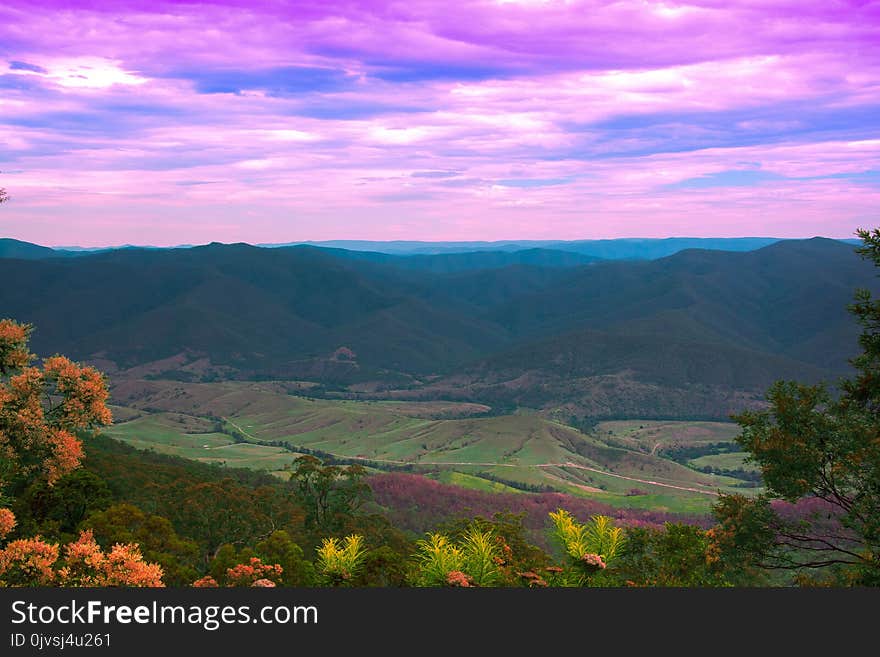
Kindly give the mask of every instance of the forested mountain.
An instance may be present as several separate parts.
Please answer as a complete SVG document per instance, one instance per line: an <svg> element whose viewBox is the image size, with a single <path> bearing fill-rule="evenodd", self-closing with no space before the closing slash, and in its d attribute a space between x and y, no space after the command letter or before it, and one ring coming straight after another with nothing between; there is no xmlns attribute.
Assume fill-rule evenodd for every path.
<svg viewBox="0 0 880 657"><path fill-rule="evenodd" d="M439 273L451 273L477 270L496 269L516 265L529 265L554 268L561 267L571 267L596 262L600 258L571 251L555 249L531 248L513 251L495 250L440 253L432 254L393 254L371 251L361 251L322 247L320 250L341 258L358 260L391 265L401 268ZM302 246L281 248L305 248Z"/></svg>
<svg viewBox="0 0 880 657"><path fill-rule="evenodd" d="M400 257L303 246L276 248L216 244L186 249L124 249L77 257L31 260L0 258L0 314L37 325L32 345L39 354L59 352L97 363L110 373L135 368L138 374L183 376L187 378L256 377L300 378L334 386L375 383L379 388L407 388L406 394L503 398L540 404L570 397L565 391L578 379L581 393L604 376L627 380L619 394L663 396L666 389L700 386L747 391L758 391L777 378L832 379L844 371L846 359L856 352L858 327L845 310L855 288L874 286L874 274L847 243L817 238L811 240L778 242L748 253L689 249L664 258L637 262L560 261L559 252L538 250Z"/></svg>
<svg viewBox="0 0 880 657"><path fill-rule="evenodd" d="M0 238L0 258L40 259L42 258L57 257L58 253L54 250L50 248L22 241L9 238Z"/></svg>

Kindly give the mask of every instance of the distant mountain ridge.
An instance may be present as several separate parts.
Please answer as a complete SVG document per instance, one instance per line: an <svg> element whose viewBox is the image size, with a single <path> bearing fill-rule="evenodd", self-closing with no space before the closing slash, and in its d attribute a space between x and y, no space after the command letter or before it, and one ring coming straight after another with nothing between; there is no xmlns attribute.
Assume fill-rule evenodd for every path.
<svg viewBox="0 0 880 657"><path fill-rule="evenodd" d="M34 323L33 349L40 354L65 353L121 376L169 376L195 380L255 377L310 380L335 394L409 398L471 399L497 406L563 407L573 415L613 415L620 412L723 417L732 399L759 398L768 383L781 377L830 381L846 371L846 359L857 352L858 327L845 309L856 287L877 288L875 271L846 244L817 237L811 240L782 241L748 252L689 249L657 260L599 261L545 249L410 257L345 252L308 246L277 248L215 244L187 249L124 249L79 256L30 259L0 258L0 315Z"/></svg>
<svg viewBox="0 0 880 657"><path fill-rule="evenodd" d="M624 238L581 240L517 240L458 242L381 241L345 240L311 241L280 244L258 244L267 247L276 247L304 245L360 252L375 252L401 256L430 255L475 252L513 252L532 249L542 249L575 253L599 259L617 260L652 259L669 256L683 250L691 248L730 251L749 251L758 249L780 241L790 241L785 238L764 237L710 238L671 237L667 238ZM857 239L837 240L849 244L859 244Z"/></svg>
<svg viewBox="0 0 880 657"><path fill-rule="evenodd" d="M407 269L419 270L437 273L452 273L484 269L497 269L514 265L529 265L543 267L573 267L596 262L601 259L591 256L569 251L539 248L532 248L513 251L473 251L427 254L410 254L404 255L370 251L361 251L301 245L276 248L315 248L336 257L384 264Z"/></svg>
<svg viewBox="0 0 880 657"><path fill-rule="evenodd" d="M260 246L292 246L296 243L329 248L340 248L353 251L369 251L400 255L435 255L445 253L458 253L488 251L503 252L521 251L527 249L545 249L566 251L603 259L652 259L669 255L688 248L703 248L717 250L746 251L760 248L781 240L772 237L713 238L628 238L585 240L506 240L490 242L482 241L470 242L366 241L340 240L294 243L279 245L265 244Z"/></svg>
<svg viewBox="0 0 880 657"><path fill-rule="evenodd" d="M413 268L434 269L433 264L425 256L492 252L498 254L503 253L561 251L595 259L625 260L662 258L690 248L730 251L749 251L758 249L780 241L791 241L785 238L762 237L710 238L671 237L667 238L625 238L582 240L518 240L455 242L391 241L338 240L277 243L257 243L257 247L274 248L305 246L337 250L337 256L349 251L350 256L378 261L381 254L401 257L418 256L422 258L406 265ZM74 246L50 248L6 238L0 240L0 257L23 257L27 258L69 256L77 256L124 249L187 249L195 246L188 244L165 247L129 245L110 247L82 247ZM849 244L859 244L857 239L837 240ZM563 266L583 263L569 256L569 263ZM441 265L436 268L442 271L445 266ZM16 250L25 255L15 255Z"/></svg>

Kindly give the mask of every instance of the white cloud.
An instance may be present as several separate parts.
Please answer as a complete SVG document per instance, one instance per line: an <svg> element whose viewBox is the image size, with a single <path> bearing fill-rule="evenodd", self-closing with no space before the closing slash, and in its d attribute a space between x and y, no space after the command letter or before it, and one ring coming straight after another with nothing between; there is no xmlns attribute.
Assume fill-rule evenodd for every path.
<svg viewBox="0 0 880 657"><path fill-rule="evenodd" d="M33 63L43 69L45 72L26 69L10 68L7 72L15 74L37 76L47 79L62 87L77 88L89 88L98 89L110 87L118 84L131 86L144 84L148 79L123 69L120 61L97 57L79 57L70 59L60 59L56 58L47 60L36 59Z"/></svg>

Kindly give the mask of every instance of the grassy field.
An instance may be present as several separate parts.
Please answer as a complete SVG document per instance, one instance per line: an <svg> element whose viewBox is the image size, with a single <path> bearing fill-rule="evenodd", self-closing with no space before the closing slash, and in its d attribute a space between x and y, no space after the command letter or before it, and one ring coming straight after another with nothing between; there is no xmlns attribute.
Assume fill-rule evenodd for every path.
<svg viewBox="0 0 880 657"><path fill-rule="evenodd" d="M487 417L485 406L447 402L389 402L310 399L289 394L282 384L229 382L210 384L193 384L165 381L133 381L113 388L113 400L123 411L117 414L120 421L105 432L132 445L205 461L281 472L299 455L287 449L260 443L282 442L292 449L316 450L382 467L417 465L436 472L438 480L483 490L511 490L538 487L602 499L621 506L681 511L706 511L718 491L741 491L741 480L730 477L705 474L662 457L662 447L731 442L738 432L736 425L710 422L615 421L602 423L590 434L531 413ZM251 444L235 444L231 434L235 435Z"/></svg>
<svg viewBox="0 0 880 657"><path fill-rule="evenodd" d="M700 421L663 421L641 420L604 421L597 425L593 433L609 442L633 449L655 454L660 449L723 442L733 442L740 431L739 425L731 423Z"/></svg>
<svg viewBox="0 0 880 657"><path fill-rule="evenodd" d="M741 469L747 471L756 472L760 470L754 463L746 463L747 454L743 452L735 452L733 453L727 453L703 456L689 461L690 464L697 468L710 467L726 470L734 470Z"/></svg>
<svg viewBox="0 0 880 657"><path fill-rule="evenodd" d="M204 419L173 413L140 413L136 419L118 423L105 429L103 433L138 448L184 457L208 463L268 470L280 473L294 461L299 455L278 447L236 443L229 435L210 431L201 432L197 429L211 428L213 424Z"/></svg>
<svg viewBox="0 0 880 657"><path fill-rule="evenodd" d="M450 470L446 470L428 476L444 484L458 485L457 486L490 492L517 493L521 492L520 490L506 485L477 476Z"/></svg>

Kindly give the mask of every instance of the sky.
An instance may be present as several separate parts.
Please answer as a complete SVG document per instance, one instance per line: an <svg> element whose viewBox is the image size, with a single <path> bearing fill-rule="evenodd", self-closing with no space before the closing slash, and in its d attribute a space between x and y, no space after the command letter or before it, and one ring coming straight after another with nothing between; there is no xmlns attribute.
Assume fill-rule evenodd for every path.
<svg viewBox="0 0 880 657"><path fill-rule="evenodd" d="M852 237L856 228L880 226L880 2L864 0L698 0L682 3L635 0L410 0L169 2L165 0L4 0L0 7L0 184L12 199L0 207L0 235L48 245L193 244L224 242L275 243L331 239L448 241L693 236Z"/></svg>

